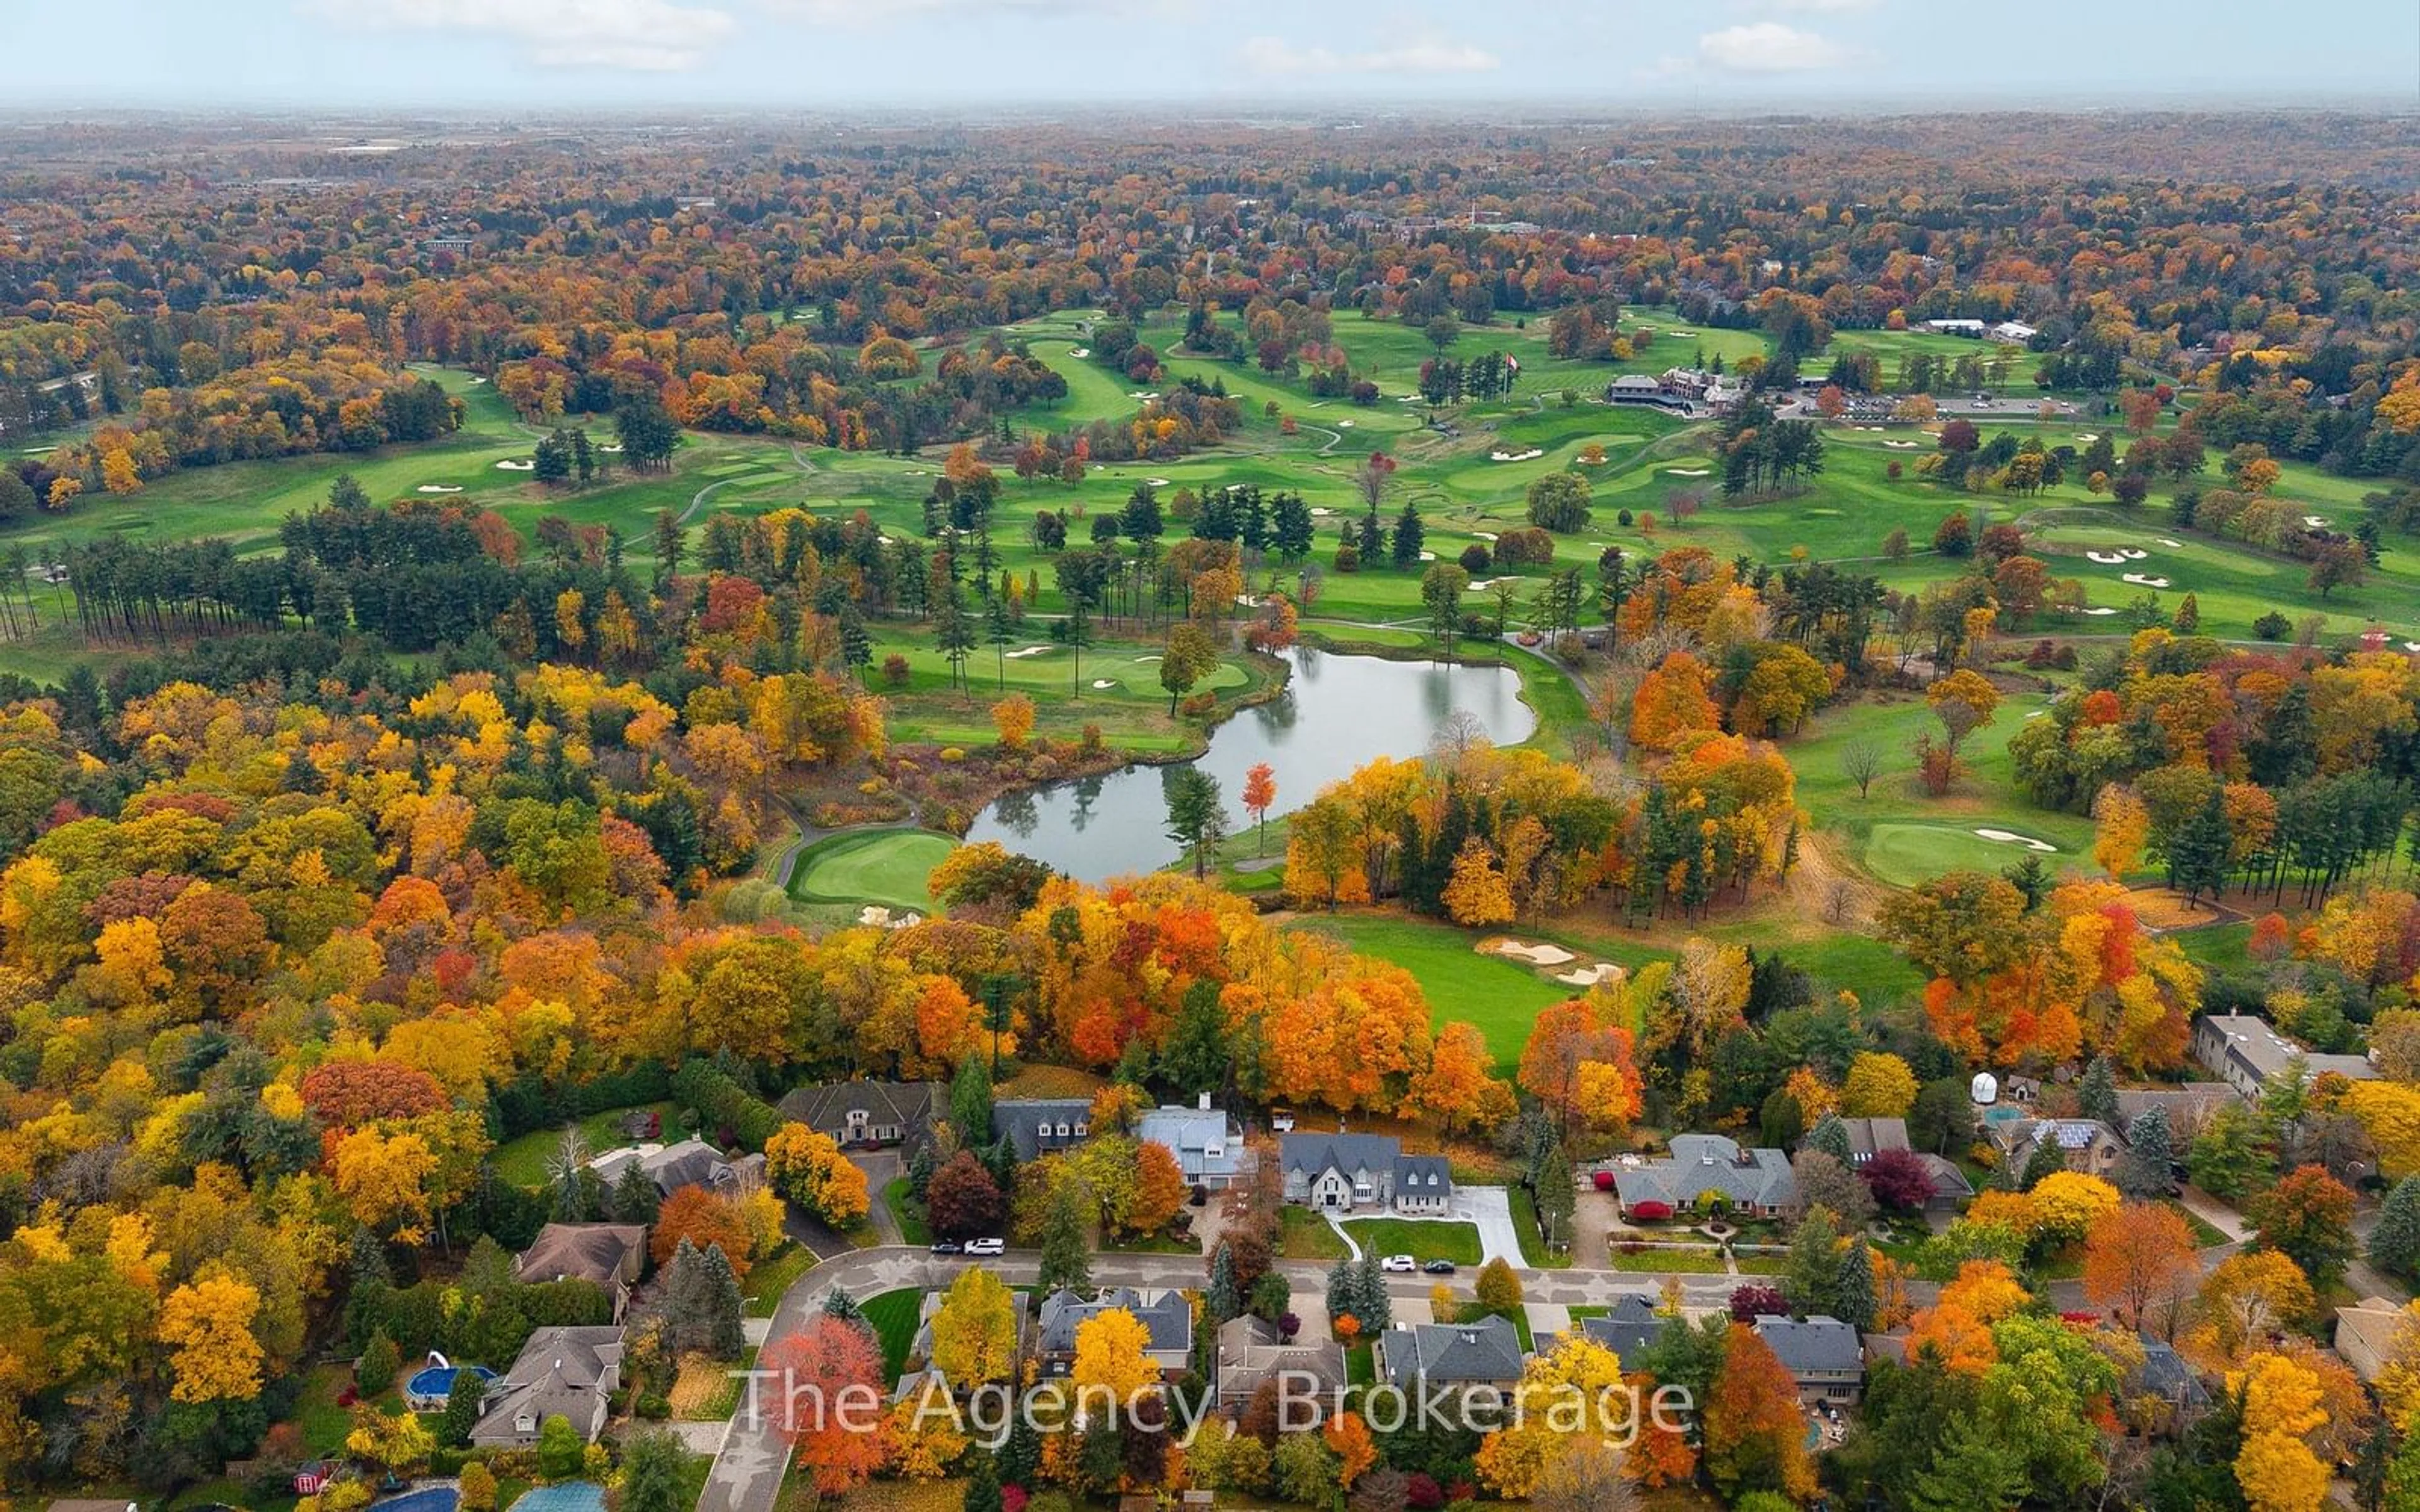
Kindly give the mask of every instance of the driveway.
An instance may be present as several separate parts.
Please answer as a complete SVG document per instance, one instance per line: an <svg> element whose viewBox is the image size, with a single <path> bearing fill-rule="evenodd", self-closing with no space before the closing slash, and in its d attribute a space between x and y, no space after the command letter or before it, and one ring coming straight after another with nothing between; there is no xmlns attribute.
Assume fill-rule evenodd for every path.
<svg viewBox="0 0 2420 1512"><path fill-rule="evenodd" d="M1450 1205L1454 1216L1475 1224L1480 1233L1482 1261L1501 1258L1516 1268L1527 1264L1512 1212L1508 1188L1486 1186L1456 1186Z"/></svg>
<svg viewBox="0 0 2420 1512"><path fill-rule="evenodd" d="M870 1201L869 1221L881 1245L890 1246L903 1244L904 1237L884 1195L889 1184L905 1174L904 1163L897 1149L851 1150L847 1158L864 1174Z"/></svg>

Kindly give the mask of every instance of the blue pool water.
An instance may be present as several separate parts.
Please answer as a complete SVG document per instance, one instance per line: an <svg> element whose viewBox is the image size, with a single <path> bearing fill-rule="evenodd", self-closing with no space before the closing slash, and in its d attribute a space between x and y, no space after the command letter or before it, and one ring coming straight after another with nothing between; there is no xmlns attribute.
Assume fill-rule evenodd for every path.
<svg viewBox="0 0 2420 1512"><path fill-rule="evenodd" d="M514 1503L516 1512L601 1512L605 1504L603 1488L594 1483L570 1482L558 1485L535 1488Z"/></svg>
<svg viewBox="0 0 2420 1512"><path fill-rule="evenodd" d="M422 1369L410 1378L406 1387L407 1395L417 1397L444 1397L449 1394L457 1375L466 1369L489 1381L495 1380L495 1372L484 1366L441 1366L431 1365Z"/></svg>
<svg viewBox="0 0 2420 1512"><path fill-rule="evenodd" d="M411 1491L374 1504L374 1512L456 1512L460 1500L459 1491L451 1488L434 1488Z"/></svg>

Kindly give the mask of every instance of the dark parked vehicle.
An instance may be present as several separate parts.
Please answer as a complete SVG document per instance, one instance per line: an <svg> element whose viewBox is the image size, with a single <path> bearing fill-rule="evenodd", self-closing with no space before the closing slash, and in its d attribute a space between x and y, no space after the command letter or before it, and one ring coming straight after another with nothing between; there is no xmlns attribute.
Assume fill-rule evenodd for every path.
<svg viewBox="0 0 2420 1512"><path fill-rule="evenodd" d="M1435 1259L1426 1263L1421 1269L1427 1273L1437 1275L1448 1275L1455 1273L1456 1266L1454 1262L1445 1259Z"/></svg>

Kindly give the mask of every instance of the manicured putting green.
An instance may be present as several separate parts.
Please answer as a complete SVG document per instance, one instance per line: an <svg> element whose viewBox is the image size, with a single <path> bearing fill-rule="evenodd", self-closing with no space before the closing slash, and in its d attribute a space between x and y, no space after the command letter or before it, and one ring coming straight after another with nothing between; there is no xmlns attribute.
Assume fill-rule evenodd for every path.
<svg viewBox="0 0 2420 1512"><path fill-rule="evenodd" d="M910 828L841 834L817 842L799 856L791 881L791 894L801 901L872 903L929 913L934 906L925 887L931 871L955 847L955 841L945 836Z"/></svg>
<svg viewBox="0 0 2420 1512"><path fill-rule="evenodd" d="M1873 828L1865 854L1867 869L1877 878L1898 886L1912 887L1951 871L1976 871L1997 873L2029 855L2040 855L2055 866L2058 858L2018 842L1990 840L1974 832L1974 828L1916 824L1881 824ZM2020 822L1977 826L2029 835Z"/></svg>

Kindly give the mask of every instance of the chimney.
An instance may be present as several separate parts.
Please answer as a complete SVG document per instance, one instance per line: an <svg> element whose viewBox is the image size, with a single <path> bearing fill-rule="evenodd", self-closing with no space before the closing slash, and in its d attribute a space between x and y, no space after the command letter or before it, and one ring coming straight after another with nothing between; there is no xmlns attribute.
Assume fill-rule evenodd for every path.
<svg viewBox="0 0 2420 1512"><path fill-rule="evenodd" d="M1211 1110L1212 1103L1212 1095L1210 1091L1204 1090L1198 1094L1197 1107L1199 1111L1207 1112Z"/></svg>

